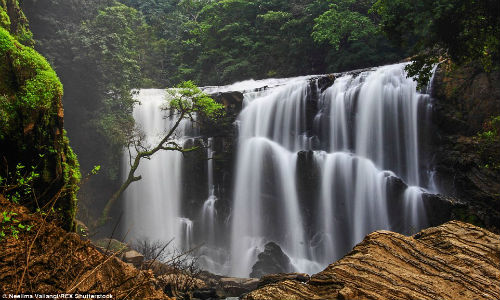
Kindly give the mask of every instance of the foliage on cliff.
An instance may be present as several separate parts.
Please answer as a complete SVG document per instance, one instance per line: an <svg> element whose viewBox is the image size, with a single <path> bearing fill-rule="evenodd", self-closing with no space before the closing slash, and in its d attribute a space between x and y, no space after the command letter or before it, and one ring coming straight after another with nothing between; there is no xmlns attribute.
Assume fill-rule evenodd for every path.
<svg viewBox="0 0 500 300"><path fill-rule="evenodd" d="M29 44L30 42L26 20L16 1L9 0L1 2L0 13L2 24L0 31L0 115L0 191L9 195L19 195L23 197L12 197L11 201L18 201L33 209L42 208L54 199L58 199L54 207L60 215L63 227L69 230L73 229L73 221L76 211L76 194L80 177L78 162L71 148L63 128L62 86L56 74L47 61L32 48L21 44L16 37ZM26 176L31 176L30 193L24 193L25 185L18 182Z"/></svg>
<svg viewBox="0 0 500 300"><path fill-rule="evenodd" d="M104 178L117 179L119 172L119 154L133 126L131 113L134 101L131 89L153 85L147 78L154 78L155 74L143 75L155 71L155 67L146 65L155 63L150 51L152 47L149 28L138 11L114 1L87 0L83 1L41 1L25 0L22 7L30 19L37 43L36 48L52 62L60 75L66 91L64 98L67 114L66 128L73 139L75 150L79 153L82 169L86 174L96 165L102 165Z"/></svg>
<svg viewBox="0 0 500 300"><path fill-rule="evenodd" d="M373 7L379 18L381 28L391 40L409 49L414 56L413 62L407 69L411 75L418 75L420 84L427 84L433 64L444 59L450 59L455 63L462 66L475 61L480 61L485 71L490 71L498 68L500 57L500 2L496 0L440 0L436 1L426 0L378 0Z"/></svg>
<svg viewBox="0 0 500 300"><path fill-rule="evenodd" d="M90 179L80 192L80 217L87 221L91 221L87 217L99 214L105 202L119 185L118 181L120 172L120 154L134 127L132 109L135 102L132 90L139 87L160 86L154 80L160 77L156 72L161 63L150 28L145 22L143 16L136 10L112 0L75 0L70 1L48 0L44 1L26 0L22 2L23 8L31 23L36 41L36 49L43 53L55 67L65 87L64 101L66 110L66 127L81 164L82 173L87 174L97 165L101 165L101 172Z"/></svg>
<svg viewBox="0 0 500 300"><path fill-rule="evenodd" d="M346 44L339 48L310 35L324 25L322 16L328 9L336 5L332 0L296 0L292 1L274 0L249 1L245 0L200 1L184 0L167 0L155 1L121 0L121 2L140 10L154 30L155 36L163 41L163 51L168 54L168 58L162 66L163 80L170 86L185 80L193 80L202 85L222 84L250 78L282 77L340 71L371 66L395 61L402 57L402 52L388 45L385 37L380 34ZM363 1L363 3L352 5L359 9L359 15L366 18L371 1ZM342 1L343 10L349 8L346 1Z"/></svg>
<svg viewBox="0 0 500 300"><path fill-rule="evenodd" d="M19 4L19 0L0 0L0 7L2 7L2 11L0 13L0 26L7 30L23 45L32 46L34 42L33 39L33 35L29 28L27 19L24 13L21 9Z"/></svg>
<svg viewBox="0 0 500 300"><path fill-rule="evenodd" d="M497 83L500 79L500 71L485 72L482 66L478 63L474 63L463 66L457 66L450 63L444 63L437 69L433 86L433 94L438 100L434 105L433 119L437 129L436 134L434 163L442 192L457 196L468 204L468 209L456 213L459 218L498 232L500 228L500 166L500 123L498 119L500 112L500 87Z"/></svg>

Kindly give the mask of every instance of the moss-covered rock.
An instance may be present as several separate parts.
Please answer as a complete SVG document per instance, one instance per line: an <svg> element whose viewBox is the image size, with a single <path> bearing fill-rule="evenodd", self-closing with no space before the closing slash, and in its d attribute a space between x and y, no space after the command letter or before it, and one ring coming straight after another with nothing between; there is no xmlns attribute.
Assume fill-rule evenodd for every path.
<svg viewBox="0 0 500 300"><path fill-rule="evenodd" d="M22 165L27 170L34 170L38 175L33 182L32 197L21 198L21 203L33 209L40 208L57 198L54 208L61 218L63 227L72 231L76 209L76 194L80 177L79 166L76 156L70 147L63 126L64 111L62 105L63 88L56 74L47 61L32 48L21 43L19 38L25 42L29 35L24 16L19 8L17 1L9 0L0 0L0 176L14 181L12 174L18 165Z"/></svg>

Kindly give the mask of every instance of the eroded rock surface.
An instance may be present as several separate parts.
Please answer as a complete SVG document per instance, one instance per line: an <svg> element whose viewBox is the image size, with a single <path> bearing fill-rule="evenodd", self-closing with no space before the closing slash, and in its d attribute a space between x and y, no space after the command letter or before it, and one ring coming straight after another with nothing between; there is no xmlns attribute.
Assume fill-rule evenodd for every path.
<svg viewBox="0 0 500 300"><path fill-rule="evenodd" d="M500 237L484 229L458 221L452 221L443 225L424 230L413 236L407 236L387 231L378 231L369 235L345 257L329 266L323 271L312 276L307 283L291 280L270 284L246 295L243 299L248 300L257 299L261 300L272 299L448 299L500 299Z"/></svg>

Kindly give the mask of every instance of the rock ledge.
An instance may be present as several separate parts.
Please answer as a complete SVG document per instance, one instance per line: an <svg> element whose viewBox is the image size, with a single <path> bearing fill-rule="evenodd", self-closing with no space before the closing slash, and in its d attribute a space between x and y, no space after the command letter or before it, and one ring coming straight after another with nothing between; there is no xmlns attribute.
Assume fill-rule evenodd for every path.
<svg viewBox="0 0 500 300"><path fill-rule="evenodd" d="M243 299L247 300L286 299L290 300L299 299L429 299L500 299L500 237L484 229L458 221L452 221L440 226L429 228L409 237L389 231L378 231L369 235L348 254L343 258L327 267L324 271L312 276L307 283L289 280L267 285L246 295Z"/></svg>

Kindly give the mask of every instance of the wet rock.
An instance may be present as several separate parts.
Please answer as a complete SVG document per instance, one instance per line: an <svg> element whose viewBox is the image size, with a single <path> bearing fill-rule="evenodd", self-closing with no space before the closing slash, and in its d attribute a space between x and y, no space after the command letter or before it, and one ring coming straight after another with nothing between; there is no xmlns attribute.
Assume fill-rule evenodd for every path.
<svg viewBox="0 0 500 300"><path fill-rule="evenodd" d="M208 300L209 299L219 299L219 297L215 288L205 288L203 289L199 289L192 292L192 299Z"/></svg>
<svg viewBox="0 0 500 300"><path fill-rule="evenodd" d="M500 190L500 170L485 167L486 163L480 154L482 145L477 142L476 138L478 133L484 130L483 125L490 117L500 115L500 87L497 83L500 78L500 71L484 73L479 65L473 63L469 65L457 68L450 68L445 64L441 65L436 72L432 93L434 98L432 120L434 134L433 143L433 162L436 172L436 183L442 193L456 197L465 202L466 207L454 209L453 213L456 218L484 227L495 232L500 232L500 199L498 191Z"/></svg>
<svg viewBox="0 0 500 300"><path fill-rule="evenodd" d="M443 225L426 229L413 236L407 236L387 231L378 231L370 234L348 254L319 273L312 276L308 282L304 283L294 280L287 280L267 285L244 296L243 300L298 299L381 299L500 299L500 236L476 226L458 221L452 221Z"/></svg>
<svg viewBox="0 0 500 300"><path fill-rule="evenodd" d="M221 92L214 94L210 95L214 98L213 99L222 104L227 108L225 109L229 109L237 113L241 111L244 97L242 92L236 91L231 91L229 92Z"/></svg>
<svg viewBox="0 0 500 300"><path fill-rule="evenodd" d="M290 259L282 250L279 245L273 242L270 242L265 245L264 251L259 254L257 261L252 268L252 273L251 271L250 277L255 278L259 278L263 276L268 274L285 273L293 272L293 267L291 263Z"/></svg>
<svg viewBox="0 0 500 300"><path fill-rule="evenodd" d="M454 210L459 209L465 207L465 203L456 198L439 194L435 194L423 193L422 198L427 215L427 219L429 226L436 226L441 224L448 220L453 219Z"/></svg>

